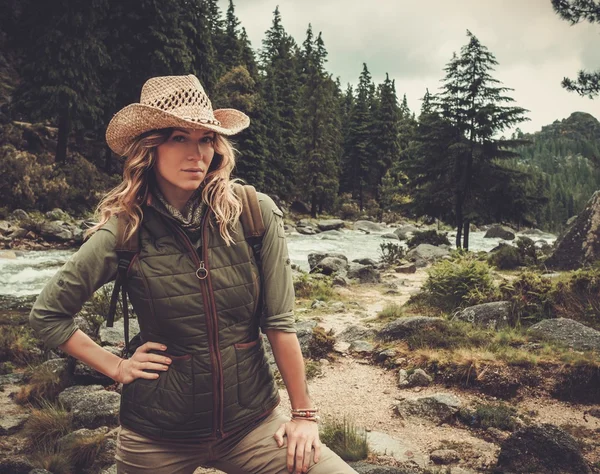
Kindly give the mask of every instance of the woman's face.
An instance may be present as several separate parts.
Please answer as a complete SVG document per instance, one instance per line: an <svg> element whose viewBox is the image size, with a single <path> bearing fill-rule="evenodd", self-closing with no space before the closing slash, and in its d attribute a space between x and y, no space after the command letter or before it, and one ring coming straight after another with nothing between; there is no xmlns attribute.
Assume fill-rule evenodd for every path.
<svg viewBox="0 0 600 474"><path fill-rule="evenodd" d="M173 205L177 207L184 205L195 190L200 186L206 175L214 155L215 132L208 130L182 129L176 128L165 142L157 147L157 159L153 168L158 185L165 198Z"/></svg>

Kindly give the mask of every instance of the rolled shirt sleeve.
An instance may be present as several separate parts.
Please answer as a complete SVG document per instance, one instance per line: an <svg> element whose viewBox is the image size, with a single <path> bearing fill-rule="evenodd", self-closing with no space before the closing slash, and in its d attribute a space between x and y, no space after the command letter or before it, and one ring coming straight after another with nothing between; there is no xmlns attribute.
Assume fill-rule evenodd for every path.
<svg viewBox="0 0 600 474"><path fill-rule="evenodd" d="M39 338L50 348L55 348L68 340L77 329L73 318L81 309L83 305L94 293L100 287L116 278L118 261L115 249L115 239L114 218L103 227L94 233L48 282L43 289L33 306L29 319L30 324Z"/></svg>
<svg viewBox="0 0 600 474"><path fill-rule="evenodd" d="M294 315L293 311L295 300L291 266L283 224L283 214L270 197L261 193L257 193L265 227L261 253L261 266L263 290L263 310L260 323L262 331L270 329L280 330L286 332L296 332Z"/></svg>

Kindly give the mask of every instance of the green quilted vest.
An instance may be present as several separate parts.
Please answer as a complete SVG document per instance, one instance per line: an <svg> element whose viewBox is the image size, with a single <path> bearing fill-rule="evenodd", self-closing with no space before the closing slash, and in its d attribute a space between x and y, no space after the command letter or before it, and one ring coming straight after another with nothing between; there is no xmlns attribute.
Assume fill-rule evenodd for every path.
<svg viewBox="0 0 600 474"><path fill-rule="evenodd" d="M122 387L120 422L125 426L148 437L175 439L214 439L224 437L270 412L280 401L259 332L257 310L259 294L259 274L250 246L246 243L241 225L237 224L234 245L227 247L220 235L212 211L206 213L203 223L202 246L196 249L175 221L151 207L145 207L140 232L140 254L132 261L127 282L130 299L138 318L142 340L159 342L167 345L167 353L173 361L169 369L154 380L138 379Z"/></svg>

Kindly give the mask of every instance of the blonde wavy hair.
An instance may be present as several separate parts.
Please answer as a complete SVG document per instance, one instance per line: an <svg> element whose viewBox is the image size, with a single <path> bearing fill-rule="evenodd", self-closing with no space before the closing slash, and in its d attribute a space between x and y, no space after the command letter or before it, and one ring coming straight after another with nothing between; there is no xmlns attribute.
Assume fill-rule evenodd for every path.
<svg viewBox="0 0 600 474"><path fill-rule="evenodd" d="M104 225L112 216L123 212L129 217L125 230L125 241L129 240L140 226L143 218L142 204L146 202L150 186L150 181L154 180L153 167L157 159L157 147L165 142L171 136L173 129L152 130L140 135L128 148L124 165L122 182L106 194L95 209L94 220L99 221L84 233L85 239ZM232 184L239 180L230 178L235 162L236 151L229 140L215 132L214 149L215 153L203 183L202 201L211 207L216 217L220 234L228 246L234 242L230 232L241 214L242 206L240 201L233 191Z"/></svg>

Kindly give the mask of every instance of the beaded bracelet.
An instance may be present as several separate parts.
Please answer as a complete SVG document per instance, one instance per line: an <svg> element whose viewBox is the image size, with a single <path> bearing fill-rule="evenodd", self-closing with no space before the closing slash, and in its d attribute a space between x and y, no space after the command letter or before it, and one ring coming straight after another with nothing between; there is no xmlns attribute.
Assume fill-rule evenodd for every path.
<svg viewBox="0 0 600 474"><path fill-rule="evenodd" d="M301 420L314 422L318 423L320 419L320 417L318 416L313 416L309 417L303 416L296 416L292 415L291 419L294 420Z"/></svg>

